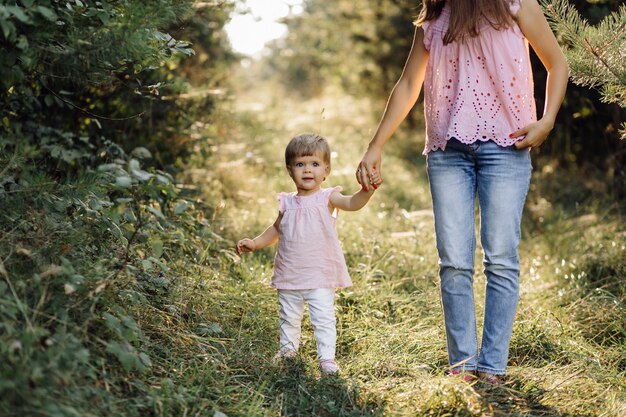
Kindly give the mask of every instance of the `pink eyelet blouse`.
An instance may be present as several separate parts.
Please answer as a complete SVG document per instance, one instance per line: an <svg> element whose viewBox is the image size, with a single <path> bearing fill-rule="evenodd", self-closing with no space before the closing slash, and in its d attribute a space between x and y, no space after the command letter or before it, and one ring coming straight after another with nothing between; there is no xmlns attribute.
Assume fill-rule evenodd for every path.
<svg viewBox="0 0 626 417"><path fill-rule="evenodd" d="M271 282L271 286L280 290L294 290L348 287L352 285L336 230L336 217L329 211L329 201L331 193L342 190L340 186L330 188L323 188L313 194L305 196L298 196L294 193L279 193L277 197L279 204L279 211L283 216L280 224L278 246L274 261L274 271Z"/></svg>
<svg viewBox="0 0 626 417"><path fill-rule="evenodd" d="M480 28L480 34L463 42L454 42L444 45L443 38L447 30L450 13L447 3L437 20L424 22L422 26L424 33L424 45L429 54L424 83L425 97L426 143L423 155L438 149L445 149L448 139L455 138L465 144L481 141L494 140L499 146L509 146L523 138L509 138L510 134L536 120L536 110L533 92L533 80L527 41L516 23L504 30L496 30L487 23ZM513 16L519 11L521 0L511 0L510 10Z"/></svg>

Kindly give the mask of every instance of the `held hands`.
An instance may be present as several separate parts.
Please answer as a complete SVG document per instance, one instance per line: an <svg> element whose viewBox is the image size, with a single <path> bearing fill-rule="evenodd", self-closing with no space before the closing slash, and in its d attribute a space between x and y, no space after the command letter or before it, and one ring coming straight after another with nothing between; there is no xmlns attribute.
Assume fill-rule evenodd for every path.
<svg viewBox="0 0 626 417"><path fill-rule="evenodd" d="M524 139L515 143L516 149L533 148L538 148L545 142L548 137L548 135L554 126L554 123L548 120L540 119L539 121L530 124L514 132L509 136L512 138L517 138L525 135Z"/></svg>
<svg viewBox="0 0 626 417"><path fill-rule="evenodd" d="M356 171L355 175L358 182L362 187L364 191L369 191L370 187L377 189L383 182L381 174L381 151L377 148L370 148L364 155Z"/></svg>
<svg viewBox="0 0 626 417"><path fill-rule="evenodd" d="M236 247L237 253L239 255L245 252L254 252L256 249L256 243L253 239L245 238L238 242Z"/></svg>

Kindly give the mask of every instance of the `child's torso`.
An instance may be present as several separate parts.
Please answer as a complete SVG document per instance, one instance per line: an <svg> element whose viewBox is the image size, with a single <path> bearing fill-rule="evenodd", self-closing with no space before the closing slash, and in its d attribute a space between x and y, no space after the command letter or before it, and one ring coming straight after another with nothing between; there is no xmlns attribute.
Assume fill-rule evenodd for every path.
<svg viewBox="0 0 626 417"><path fill-rule="evenodd" d="M329 210L329 196L338 187L322 189L312 195L298 196L293 193L280 193L278 197L280 204L279 209L282 215L279 231L278 249L275 258L272 286L279 289L305 289L346 287L351 285L347 269L336 231L336 218Z"/></svg>

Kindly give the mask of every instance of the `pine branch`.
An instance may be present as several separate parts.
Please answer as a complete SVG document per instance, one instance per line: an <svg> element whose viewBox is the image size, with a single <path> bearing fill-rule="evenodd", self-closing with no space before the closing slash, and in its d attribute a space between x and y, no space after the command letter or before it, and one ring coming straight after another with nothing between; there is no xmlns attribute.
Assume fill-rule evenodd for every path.
<svg viewBox="0 0 626 417"><path fill-rule="evenodd" d="M626 48L626 6L621 5L618 11L609 15L598 26L591 26L567 0L543 0L542 4L550 22L553 28L566 44L563 49L569 61L571 73L570 77L574 83L592 88L599 88L603 96L603 101L617 103L622 107L626 106L626 72L623 55Z"/></svg>

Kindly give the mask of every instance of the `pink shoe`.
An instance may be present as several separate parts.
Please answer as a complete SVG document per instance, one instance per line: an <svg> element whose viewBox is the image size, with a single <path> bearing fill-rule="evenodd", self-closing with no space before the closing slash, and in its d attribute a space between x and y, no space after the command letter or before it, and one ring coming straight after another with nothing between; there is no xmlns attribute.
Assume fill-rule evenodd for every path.
<svg viewBox="0 0 626 417"><path fill-rule="evenodd" d="M333 359L320 359L319 364L320 371L322 375L331 375L335 374L339 372L339 368L335 360Z"/></svg>
<svg viewBox="0 0 626 417"><path fill-rule="evenodd" d="M497 386L502 385L504 385L504 382L503 375L498 375L485 372L479 372L479 376L480 380L489 384Z"/></svg>
<svg viewBox="0 0 626 417"><path fill-rule="evenodd" d="M460 377L462 377L464 381L469 382L471 382L476 379L476 374L474 370L464 370L456 368L451 370L450 373L451 376Z"/></svg>

